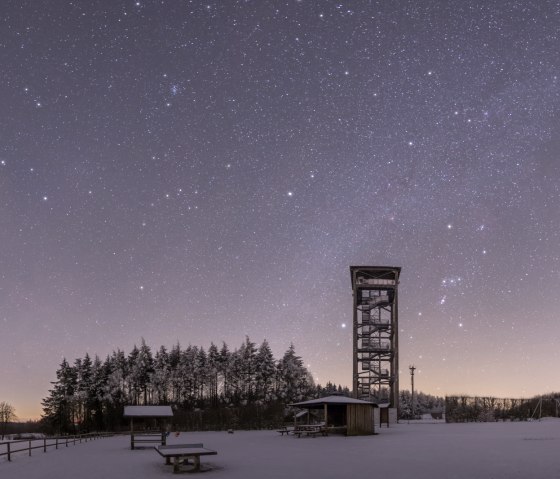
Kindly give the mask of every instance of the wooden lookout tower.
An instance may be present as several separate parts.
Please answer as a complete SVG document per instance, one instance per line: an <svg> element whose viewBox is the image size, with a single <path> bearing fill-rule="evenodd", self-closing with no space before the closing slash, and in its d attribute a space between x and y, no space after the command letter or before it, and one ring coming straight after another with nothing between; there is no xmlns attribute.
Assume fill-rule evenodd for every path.
<svg viewBox="0 0 560 479"><path fill-rule="evenodd" d="M399 395L398 378L398 287L401 268L381 266L350 266L353 295L353 394L355 398L387 405L389 415L396 419Z"/></svg>

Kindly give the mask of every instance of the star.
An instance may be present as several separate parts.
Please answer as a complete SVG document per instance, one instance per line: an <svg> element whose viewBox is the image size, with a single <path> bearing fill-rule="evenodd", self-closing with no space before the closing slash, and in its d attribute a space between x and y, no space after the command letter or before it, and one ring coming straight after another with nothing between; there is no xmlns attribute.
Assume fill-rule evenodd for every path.
<svg viewBox="0 0 560 479"><path fill-rule="evenodd" d="M13 367L4 379L22 405L21 417L39 418L48 383L57 379L54 365L62 354L71 362L89 352L103 357L147 337L154 351L175 340L208 350L209 343L225 341L233 352L246 335L255 340L267 339L279 358L292 341L310 374L346 386L352 386L353 300L348 269L351 264L402 265L398 313L403 365L423 354L423 392L470 390L479 396L520 397L522 384L528 395L545 392L554 375L555 339L560 333L553 292L560 288L557 208L560 182L558 128L560 59L556 45L558 14L555 2L499 2L498 14L483 1L424 2L420 22L419 12L387 2L334 3L290 0L252 9L248 2L174 2L133 0L111 11L103 2L78 2L66 13L63 2L50 2L49 13L7 1L2 21L11 38L2 43L4 83L0 179L2 267L0 321L21 322L0 336L0 364L12 364L14 355L37 357L25 386ZM517 363L515 375L487 368L487 375L456 374L467 364L474 373L484 364ZM41 355L25 336L41 316ZM349 358L318 362L330 345ZM518 355L539 339L530 361ZM540 306L536 317L529 302L514 300L522 295ZM520 328L532 314L535 328ZM473 26L487 26L475 36ZM163 29L153 31L154 18ZM475 330L485 341L470 337Z"/></svg>

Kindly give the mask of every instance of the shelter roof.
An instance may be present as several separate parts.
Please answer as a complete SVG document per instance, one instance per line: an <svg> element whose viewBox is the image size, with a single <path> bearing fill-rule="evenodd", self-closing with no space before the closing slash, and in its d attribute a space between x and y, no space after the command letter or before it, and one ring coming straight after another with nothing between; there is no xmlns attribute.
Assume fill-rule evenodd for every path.
<svg viewBox="0 0 560 479"><path fill-rule="evenodd" d="M294 406L306 408L318 408L325 405L339 405L358 404L369 405L374 407L378 406L373 403L357 399L343 396L328 396L321 398L290 404L290 406Z"/></svg>
<svg viewBox="0 0 560 479"><path fill-rule="evenodd" d="M124 417L173 417L173 412L170 406L125 406L124 411Z"/></svg>

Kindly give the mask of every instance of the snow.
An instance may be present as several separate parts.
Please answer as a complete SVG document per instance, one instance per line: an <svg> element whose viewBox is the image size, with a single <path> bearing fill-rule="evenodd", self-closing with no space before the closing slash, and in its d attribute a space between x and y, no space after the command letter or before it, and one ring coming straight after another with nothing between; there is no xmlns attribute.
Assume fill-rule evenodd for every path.
<svg viewBox="0 0 560 479"><path fill-rule="evenodd" d="M404 423L381 429L379 435L358 437L335 436L311 438L282 436L275 431L236 431L233 435L222 432L202 432L170 434L169 444L202 442L206 448L217 450L219 455L203 457L201 461L204 467L212 469L204 477L218 479L242 479L253 478L290 479L337 478L360 475L382 477L426 479L440 478L453 479L539 479L560 477L560 461L558 457L560 442L560 419L550 419L541 421L504 423L434 424L422 422L411 424ZM171 466L166 466L160 456L152 449L130 451L128 436L119 436L80 444L46 452L34 451L32 457L20 452L9 464L4 457L0 458L0 476L4 479L69 479L142 478L151 479L172 477Z"/></svg>
<svg viewBox="0 0 560 479"><path fill-rule="evenodd" d="M171 406L125 406L124 411L124 417L173 417Z"/></svg>
<svg viewBox="0 0 560 479"><path fill-rule="evenodd" d="M291 404L291 406L296 406L301 407L318 405L329 404L337 405L356 404L360 404L373 405L373 403L357 399L347 397L343 396L328 396L320 398Z"/></svg>

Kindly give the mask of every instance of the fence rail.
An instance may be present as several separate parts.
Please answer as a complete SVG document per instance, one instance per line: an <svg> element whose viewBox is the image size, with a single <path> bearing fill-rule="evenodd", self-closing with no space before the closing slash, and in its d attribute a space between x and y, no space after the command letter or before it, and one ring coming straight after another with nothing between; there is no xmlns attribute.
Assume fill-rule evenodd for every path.
<svg viewBox="0 0 560 479"><path fill-rule="evenodd" d="M77 435L53 437L38 439L26 439L3 442L0 442L0 457L7 456L8 461L10 461L14 453L27 452L30 457L32 454L32 450L42 449L45 454L50 446L56 449L60 447L67 447L70 445L77 445L75 444L115 435L112 433L90 433Z"/></svg>

